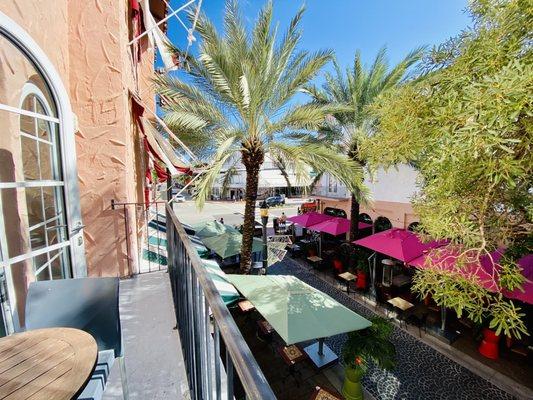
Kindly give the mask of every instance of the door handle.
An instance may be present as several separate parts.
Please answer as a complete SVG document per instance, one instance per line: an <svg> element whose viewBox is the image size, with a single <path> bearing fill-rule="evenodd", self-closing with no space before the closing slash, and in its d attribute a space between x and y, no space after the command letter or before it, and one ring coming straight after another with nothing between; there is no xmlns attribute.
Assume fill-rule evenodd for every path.
<svg viewBox="0 0 533 400"><path fill-rule="evenodd" d="M81 231L83 228L84 230L85 225L80 224L78 225L72 229L70 233L71 235L75 235Z"/></svg>

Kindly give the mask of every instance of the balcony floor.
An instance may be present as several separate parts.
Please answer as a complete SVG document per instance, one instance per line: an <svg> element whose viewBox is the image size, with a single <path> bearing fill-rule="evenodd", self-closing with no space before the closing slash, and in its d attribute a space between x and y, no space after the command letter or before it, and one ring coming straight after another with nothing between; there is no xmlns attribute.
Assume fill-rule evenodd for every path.
<svg viewBox="0 0 533 400"><path fill-rule="evenodd" d="M120 288L120 302L122 327L125 344L125 358L128 377L128 383L131 400L137 399L142 400L184 399L188 398L188 388L178 332L174 330L175 320L170 285L167 273L162 271L139 275L133 278L121 281ZM122 399L120 376L118 363L114 364L104 397L105 400L113 400Z"/></svg>

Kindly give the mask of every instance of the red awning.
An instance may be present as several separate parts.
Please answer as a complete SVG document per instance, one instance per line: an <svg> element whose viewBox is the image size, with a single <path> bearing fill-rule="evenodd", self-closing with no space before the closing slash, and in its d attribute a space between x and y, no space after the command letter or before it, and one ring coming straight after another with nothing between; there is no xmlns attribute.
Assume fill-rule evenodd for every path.
<svg viewBox="0 0 533 400"><path fill-rule="evenodd" d="M190 168L183 163L176 155L172 146L168 142L150 123L143 115L144 113L144 107L132 96L132 108L135 121L144 135L145 139L145 148L159 161L165 164L166 168L170 171L171 175L175 175L189 172Z"/></svg>

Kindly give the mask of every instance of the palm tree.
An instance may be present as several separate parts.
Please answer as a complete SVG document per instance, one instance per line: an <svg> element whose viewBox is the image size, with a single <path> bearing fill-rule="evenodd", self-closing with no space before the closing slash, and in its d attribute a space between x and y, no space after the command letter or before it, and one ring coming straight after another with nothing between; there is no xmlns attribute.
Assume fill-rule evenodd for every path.
<svg viewBox="0 0 533 400"><path fill-rule="evenodd" d="M334 60L334 73L326 73L325 82L320 89L315 86L306 86L305 91L313 97L314 104L324 105L329 104L345 104L348 108L331 114L321 130L320 141L329 143L333 147L339 149L351 159L363 168L366 164L359 152L359 145L364 138L372 134L376 122L369 109L377 97L385 91L399 85L409 77L408 71L412 65L419 61L423 54L423 48L416 49L408 54L402 61L390 69L386 57L386 50L384 46L378 53L370 68L365 68L362 62L360 52L356 52L352 67L342 71L338 63ZM356 240L358 233L358 218L360 210L360 203L365 197L360 187L351 193L351 214L350 241Z"/></svg>
<svg viewBox="0 0 533 400"><path fill-rule="evenodd" d="M224 165L238 155L246 170L246 185L243 238L241 252L241 272L249 272L251 265L251 255L259 174L266 152L284 161L285 165L295 171L297 178L303 180L310 168L331 173L353 190L360 186L362 171L359 165L338 152L315 143L301 143L289 138L293 132L309 132L317 129L328 114L340 111L343 107L334 103L316 104L296 104L293 100L294 95L303 89L332 58L331 50L312 53L296 49L301 37L299 26L303 13L303 7L292 19L285 33L280 38L277 27L272 27L273 4L269 1L260 12L251 33L246 28L236 0L226 2L223 33L219 33L211 21L204 15L199 16L196 29L201 38L198 55L186 59L187 79L166 75L156 79L159 93L165 97L164 120L174 132L197 135L212 143L214 151L209 162L210 166L197 184L197 204L201 207ZM182 56L182 52L175 47L176 56Z"/></svg>

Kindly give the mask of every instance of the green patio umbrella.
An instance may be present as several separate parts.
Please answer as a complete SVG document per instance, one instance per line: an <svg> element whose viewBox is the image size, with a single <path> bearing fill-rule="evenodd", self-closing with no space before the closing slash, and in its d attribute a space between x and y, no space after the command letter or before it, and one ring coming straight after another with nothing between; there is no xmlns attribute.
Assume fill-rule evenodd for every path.
<svg viewBox="0 0 533 400"><path fill-rule="evenodd" d="M213 237L223 234L227 232L236 233L240 233L236 229L229 226L221 223L215 220L216 221L208 221L192 226L195 231L195 236L196 236L202 239L204 238Z"/></svg>
<svg viewBox="0 0 533 400"><path fill-rule="evenodd" d="M228 230L227 232L221 233L216 236L206 237L202 238L202 243L221 257L226 258L240 254L242 241L242 235L238 232ZM280 244L278 243L273 243L269 242L267 245L269 249L268 254L268 264L269 266L280 260L278 256L279 252L276 252ZM262 251L263 246L261 238L253 238L252 249L253 253Z"/></svg>
<svg viewBox="0 0 533 400"><path fill-rule="evenodd" d="M227 279L254 305L256 309L270 324L288 345L315 339L319 339L303 349L318 369L323 368L330 365L338 360L338 356L324 343L324 338L338 334L368 328L372 323L336 301L327 295L292 276L273 275L267 276L235 275L227 275Z"/></svg>
<svg viewBox="0 0 533 400"><path fill-rule="evenodd" d="M233 285L227 281L227 276L221 269L217 262L213 260L202 260L202 263L205 267L213 281L215 286L217 289L223 300L226 305L230 305L239 299L240 295Z"/></svg>
<svg viewBox="0 0 533 400"><path fill-rule="evenodd" d="M237 232L231 232L227 232L221 233L215 236L207 237L202 238L202 241L205 246L223 258L234 256L240 254L241 245L242 241L242 235Z"/></svg>
<svg viewBox="0 0 533 400"><path fill-rule="evenodd" d="M288 345L314 339L323 338L347 332L368 328L371 322L347 308L326 294L310 286L293 276L274 275L264 276L242 275L226 275L227 279L246 297L272 326Z"/></svg>

